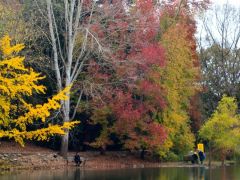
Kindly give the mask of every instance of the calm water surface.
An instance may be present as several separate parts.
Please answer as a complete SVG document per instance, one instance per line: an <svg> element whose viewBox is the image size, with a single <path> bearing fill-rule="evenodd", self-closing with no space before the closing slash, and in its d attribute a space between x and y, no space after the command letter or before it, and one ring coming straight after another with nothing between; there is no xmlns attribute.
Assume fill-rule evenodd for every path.
<svg viewBox="0 0 240 180"><path fill-rule="evenodd" d="M211 170L204 167L178 168L148 168L138 169L104 170L99 171L91 170L81 170L77 168L73 168L72 170L65 170L59 171L61 170L37 171L30 171L20 172L15 174L0 176L0 180L79 180L77 179L86 180L240 180L240 166L230 166L228 167L222 167L211 169Z"/></svg>

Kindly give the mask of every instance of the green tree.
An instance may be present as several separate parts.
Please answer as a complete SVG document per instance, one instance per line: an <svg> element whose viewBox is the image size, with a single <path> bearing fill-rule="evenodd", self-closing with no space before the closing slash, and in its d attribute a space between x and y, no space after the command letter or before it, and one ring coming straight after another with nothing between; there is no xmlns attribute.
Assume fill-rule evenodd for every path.
<svg viewBox="0 0 240 180"><path fill-rule="evenodd" d="M200 130L199 135L205 140L209 141L210 151L210 156L213 149L220 150L222 163L223 165L226 156L229 151L239 151L240 135L240 127L239 114L237 114L237 106L236 99L232 97L228 97L224 95L213 114L212 115L208 120L202 127ZM211 166L211 156L210 159L209 163Z"/></svg>

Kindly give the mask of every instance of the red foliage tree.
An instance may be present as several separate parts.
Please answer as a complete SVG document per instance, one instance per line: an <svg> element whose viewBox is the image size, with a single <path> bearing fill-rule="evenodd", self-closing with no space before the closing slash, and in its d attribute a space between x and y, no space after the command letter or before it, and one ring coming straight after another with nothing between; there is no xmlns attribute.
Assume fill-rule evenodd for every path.
<svg viewBox="0 0 240 180"><path fill-rule="evenodd" d="M101 8L105 10L104 16L106 17L104 22L99 21L91 27L94 32L100 38L100 43L109 45L105 48L104 60L108 59L108 64L104 66L91 66L88 70L89 74L94 73L94 82L101 86L98 90L99 96L95 97L92 103L93 110L95 114L93 120L95 124L101 124L102 128L102 133L94 144L104 149L110 140L106 133L115 133L126 149L146 149L152 151L157 149L163 143L166 138L167 134L163 127L156 119L154 115L159 112L164 108L165 104L163 96L165 92L156 79L160 77L159 73L156 73L156 69L164 67L164 50L158 41L159 25L158 12L155 8L154 3L150 0L145 1L137 1L135 7L131 7L131 11L126 10L127 7L120 6L120 10L116 12L114 17L110 16L115 9L111 7L106 3ZM102 114L99 109L105 110L110 109L111 113L105 113L105 122L102 117L100 122L95 113ZM119 1L114 1L114 3L119 3Z"/></svg>

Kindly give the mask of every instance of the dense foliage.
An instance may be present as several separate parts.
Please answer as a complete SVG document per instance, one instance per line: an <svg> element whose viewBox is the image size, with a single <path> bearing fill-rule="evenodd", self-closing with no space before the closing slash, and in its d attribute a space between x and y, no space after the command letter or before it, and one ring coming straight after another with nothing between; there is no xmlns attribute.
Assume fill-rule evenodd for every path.
<svg viewBox="0 0 240 180"><path fill-rule="evenodd" d="M206 82L215 71L208 71L209 62L219 58L215 54L219 46L214 45L206 49L201 49L201 63L199 60L195 36L196 30L196 22L194 18L197 12L207 7L208 1L195 1L187 0L158 2L151 0L124 1L120 0L108 1L78 1L70 0L66 1L42 0L31 1L27 0L17 6L1 2L0 7L5 11L0 14L0 34L9 33L17 41L22 40L28 47L22 52L33 61L27 60L25 66L22 58L16 55L24 47L21 45L11 46L9 39L6 35L1 42L2 51L0 65L1 71L0 78L1 102L0 127L1 137L13 138L20 143L25 139L34 139L45 140L48 135L66 133L62 137L62 155L66 155L69 137L70 139L70 147L75 149L94 148L104 151L110 149L142 150L142 158L146 151L163 160L177 160L194 147L197 138L195 136L201 124L201 102L198 94L206 88ZM215 138L205 137L207 124L204 124L200 134L205 140L213 142L220 141ZM37 103L56 91L60 93L42 105L36 105ZM81 120L81 124L74 129L69 135L68 128L75 124L72 120L77 118ZM223 113L219 108L208 121L209 123ZM208 65L205 70L211 73L203 73L204 83L201 84L201 66ZM47 91L44 86L38 85L38 81L42 82L50 89L45 97L38 95ZM47 123L37 123L42 122L47 122L51 117L58 124L45 127ZM220 89L213 87L213 83L209 82L214 91L210 93L214 97ZM21 26L17 26L16 32L8 30L19 21ZM18 36L19 32L25 33L27 28L33 32L23 36ZM57 117L51 116L51 112L55 112L60 109ZM229 53L226 58L233 59L234 54ZM11 10L15 8L19 17L15 15ZM47 73L45 80L39 73ZM32 96L37 97L34 101ZM211 70L215 67L211 66Z"/></svg>
<svg viewBox="0 0 240 180"><path fill-rule="evenodd" d="M42 105L38 104L33 104L28 102L27 97L33 96L33 93L44 93L46 88L42 85L37 85L38 81L42 80L44 77L37 73L32 69L24 66L24 57L16 55L24 48L23 44L12 45L9 36L4 36L0 41L0 88L0 138L4 137L11 138L22 145L24 145L24 139L33 140L47 140L49 136L58 135L64 135L64 129L71 129L76 122L65 123L62 125L54 125L49 123L45 123L49 126L45 127L41 126L36 129L29 129L28 126L32 124L40 122L44 123L50 115L52 110L58 110L61 106L60 101L64 101L67 97L65 94L69 92L69 88L67 88L51 98L48 102Z"/></svg>
<svg viewBox="0 0 240 180"><path fill-rule="evenodd" d="M240 122L239 115L237 112L237 106L236 99L231 97L223 96L216 109L212 115L202 127L200 130L200 136L204 139L209 141L210 147L218 150L222 153L220 154L223 162L226 156L230 151L239 152L240 134Z"/></svg>

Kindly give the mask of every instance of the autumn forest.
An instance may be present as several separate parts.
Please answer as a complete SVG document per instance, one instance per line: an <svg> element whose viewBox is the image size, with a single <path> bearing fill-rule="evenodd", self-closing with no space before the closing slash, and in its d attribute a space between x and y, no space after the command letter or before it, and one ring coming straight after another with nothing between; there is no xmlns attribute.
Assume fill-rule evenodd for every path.
<svg viewBox="0 0 240 180"><path fill-rule="evenodd" d="M239 114L240 88L240 51L239 47L240 29L240 11L229 5L225 5L214 9L208 0L61 0L0 0L0 141L15 141L23 146L30 141L38 145L58 150L63 157L67 156L68 151L99 151L103 154L107 151L141 151L141 158L146 153L161 161L180 161L189 151L194 150L198 143L203 143L207 152L217 154L222 161L227 157L240 156L240 118ZM211 29L216 23L216 30ZM208 14L210 8L213 15Z"/></svg>

